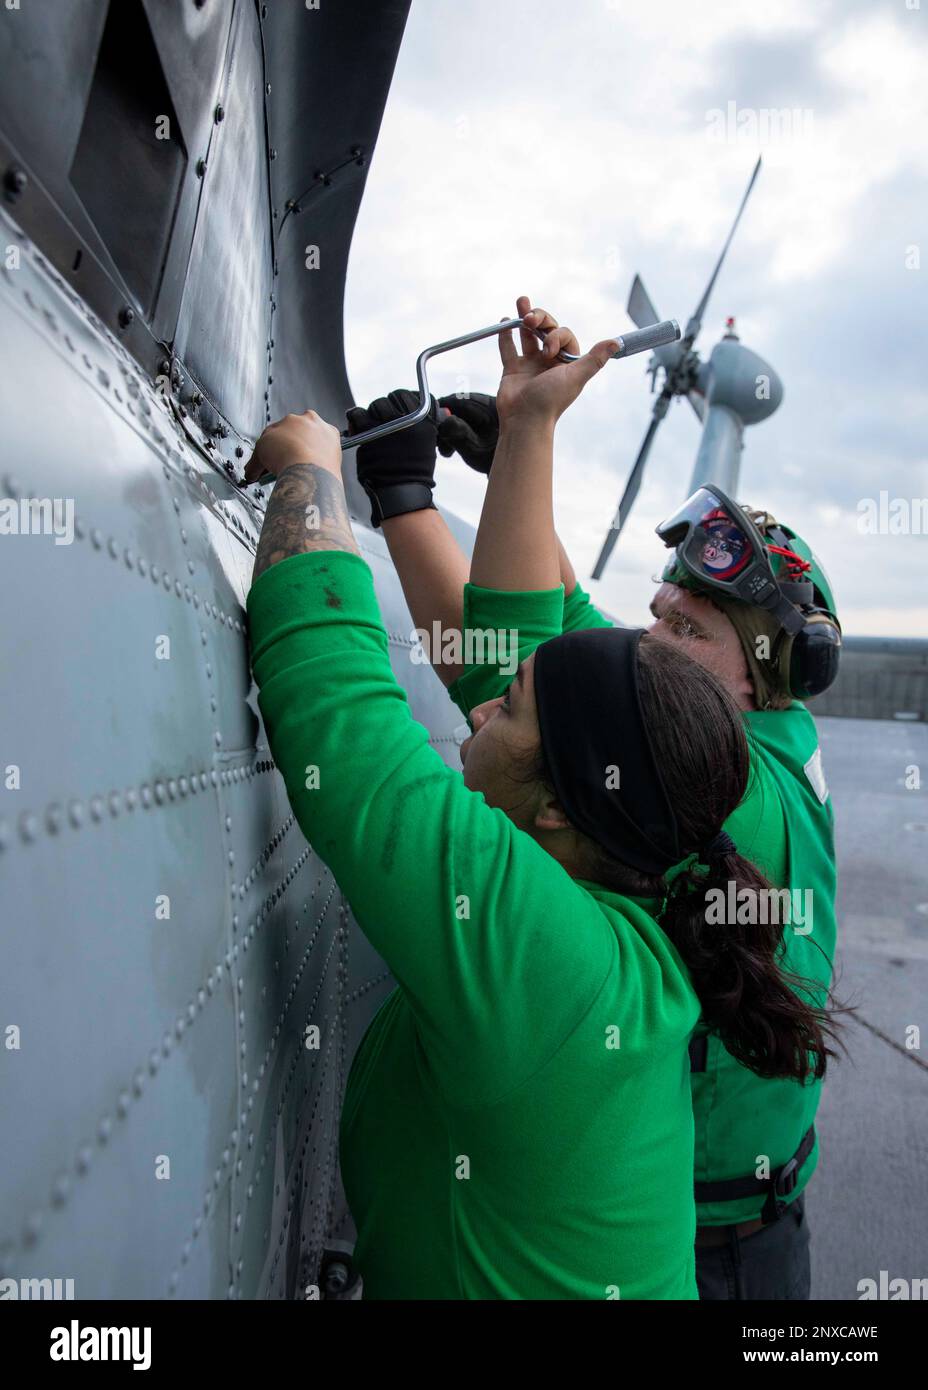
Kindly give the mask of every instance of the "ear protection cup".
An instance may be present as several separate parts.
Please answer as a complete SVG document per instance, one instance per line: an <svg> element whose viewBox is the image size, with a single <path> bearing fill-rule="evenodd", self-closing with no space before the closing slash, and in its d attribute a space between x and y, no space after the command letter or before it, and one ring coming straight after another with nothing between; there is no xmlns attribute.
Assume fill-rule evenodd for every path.
<svg viewBox="0 0 928 1390"><path fill-rule="evenodd" d="M782 632L777 640L773 658L779 684L795 699L803 701L822 693L832 685L837 676L842 642L840 626L829 612L817 607L807 606L802 609L807 625L789 641L786 633Z"/></svg>
<svg viewBox="0 0 928 1390"><path fill-rule="evenodd" d="M831 686L838 674L841 645L841 630L830 614L817 608L804 611L807 618L807 625L794 639L790 655L789 686L792 697L802 700L821 694Z"/></svg>
<svg viewBox="0 0 928 1390"><path fill-rule="evenodd" d="M833 614L821 605L826 599L810 582L802 587L811 590L810 601L799 601L798 605L806 621L805 627L787 645L785 632L780 638L776 657L778 677L794 699L806 700L822 693L832 685L837 676L842 642L840 626ZM791 529L778 525L766 527L765 535L775 543L789 549L796 538ZM795 602L800 596L797 592L793 597Z"/></svg>

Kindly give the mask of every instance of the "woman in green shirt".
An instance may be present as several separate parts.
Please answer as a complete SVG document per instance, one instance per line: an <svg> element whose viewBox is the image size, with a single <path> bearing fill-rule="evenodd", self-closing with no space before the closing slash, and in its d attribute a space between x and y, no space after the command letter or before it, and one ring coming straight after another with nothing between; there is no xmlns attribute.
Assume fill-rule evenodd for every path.
<svg viewBox="0 0 928 1390"><path fill-rule="evenodd" d="M267 509L248 606L254 668L269 742L302 830L337 878L362 930L389 965L399 985L371 1024L353 1063L342 1116L341 1159L345 1187L358 1230L356 1254L368 1298L695 1298L692 1115L687 1047L700 1013L718 1029L733 1053L764 1074L802 1076L823 1066L826 1049L821 1018L789 989L777 968L775 930L706 925L705 892L724 883L762 887L764 882L719 830L745 791L750 758L738 711L712 675L673 648L637 631L614 629L565 634L526 654L507 693L475 709L461 776L436 754L392 673L369 569L353 542L340 475L341 452L336 431L310 412L270 426L260 440L248 475L271 471L279 478ZM549 467L555 420L609 355L606 344L566 371L539 358L507 421L506 445L532 466ZM688 856L669 893L662 875ZM550 579L543 556L538 587Z"/></svg>

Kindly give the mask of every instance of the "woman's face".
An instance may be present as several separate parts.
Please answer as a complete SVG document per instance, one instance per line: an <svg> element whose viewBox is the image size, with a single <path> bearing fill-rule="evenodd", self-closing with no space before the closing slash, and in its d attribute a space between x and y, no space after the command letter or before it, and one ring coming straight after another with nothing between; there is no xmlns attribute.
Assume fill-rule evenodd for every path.
<svg viewBox="0 0 928 1390"><path fill-rule="evenodd" d="M489 805L504 810L521 829L532 830L543 791L535 782L525 782L526 761L538 751L540 736L533 682L534 655L530 655L520 665L506 695L472 708L470 719L474 732L461 746L464 782L470 789L482 792Z"/></svg>

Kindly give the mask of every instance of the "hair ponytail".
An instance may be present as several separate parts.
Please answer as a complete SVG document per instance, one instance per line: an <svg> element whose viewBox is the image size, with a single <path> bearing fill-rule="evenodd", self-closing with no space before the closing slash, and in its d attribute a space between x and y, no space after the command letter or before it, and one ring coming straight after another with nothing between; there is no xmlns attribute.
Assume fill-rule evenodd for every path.
<svg viewBox="0 0 928 1390"><path fill-rule="evenodd" d="M703 1010L703 1021L738 1061L762 1077L789 1077L800 1081L824 1076L828 1056L836 1055L827 1040L835 1034L826 1010L808 1001L814 986L786 973L779 964L784 924L766 911L749 914L758 920L740 923L726 912L720 921L717 913L710 914L712 901L761 902L770 885L750 862L734 851L712 859L704 871L695 866L682 871L672 883L659 921L687 966Z"/></svg>

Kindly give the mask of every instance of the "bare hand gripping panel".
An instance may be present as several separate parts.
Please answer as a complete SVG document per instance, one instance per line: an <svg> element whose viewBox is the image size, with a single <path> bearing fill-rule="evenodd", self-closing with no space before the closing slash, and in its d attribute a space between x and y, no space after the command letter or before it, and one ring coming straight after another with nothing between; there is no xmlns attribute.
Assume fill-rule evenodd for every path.
<svg viewBox="0 0 928 1390"><path fill-rule="evenodd" d="M18 11L0 10L0 168L6 192L0 229L0 592L3 596L3 688L0 703L0 1115L0 1291L23 1297L27 1280L73 1279L74 1297L301 1298L318 1279L323 1250L353 1235L338 1180L336 1140L341 1094L353 1050L391 984L382 963L359 934L329 873L299 832L266 747L248 667L244 614L263 502L235 486L264 419L313 404L334 420L350 402L342 348L342 296L350 239L406 15L407 2L325 4L315 12L291 1L33 0ZM375 576L400 680L448 761L458 762L453 709L430 669L410 663L410 619L380 535L357 529ZM307 244L320 246L320 270L305 268Z"/></svg>

